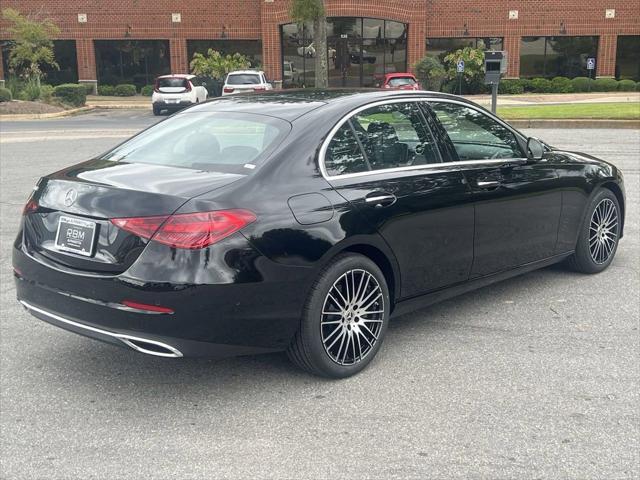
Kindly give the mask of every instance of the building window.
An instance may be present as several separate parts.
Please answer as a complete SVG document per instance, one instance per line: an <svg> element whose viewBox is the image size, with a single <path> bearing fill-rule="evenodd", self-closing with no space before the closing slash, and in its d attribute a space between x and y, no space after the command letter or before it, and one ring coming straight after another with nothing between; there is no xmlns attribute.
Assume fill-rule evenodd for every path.
<svg viewBox="0 0 640 480"><path fill-rule="evenodd" d="M454 38L426 38L426 55L438 57L441 61L449 54L463 48L470 47L485 50L495 50L499 51L503 50L503 38L499 37L458 37Z"/></svg>
<svg viewBox="0 0 640 480"><path fill-rule="evenodd" d="M617 79L631 79L636 81L640 81L640 36L618 36L617 41L616 68L615 74Z"/></svg>
<svg viewBox="0 0 640 480"><path fill-rule="evenodd" d="M238 53L248 58L251 63L251 68L262 69L262 40L243 40L225 39L223 40L187 40L187 50L189 63L193 57L194 53L199 53L206 55L208 50L212 49L224 55L229 55Z"/></svg>
<svg viewBox="0 0 640 480"><path fill-rule="evenodd" d="M333 17L327 19L327 36L329 83L330 87L375 87L380 85L385 73L407 71L407 24L388 20L356 17ZM287 87L303 86L312 88L315 83L315 46L313 42L313 30L309 27L301 27L296 24L281 25L282 58L283 62L283 85Z"/></svg>
<svg viewBox="0 0 640 480"><path fill-rule="evenodd" d="M557 76L568 77L588 76L587 63L587 58L597 58L598 36L563 36L561 37L522 37L520 51L520 76L524 78L529 77L545 77L552 78Z"/></svg>
<svg viewBox="0 0 640 480"><path fill-rule="evenodd" d="M58 85L64 83L77 83L78 79L76 44L75 40L53 40L55 61L59 64L59 70L49 66L43 66L44 79L43 77L43 83L54 85ZM10 76L9 59L9 52L11 41L0 41L2 52L3 68L6 76Z"/></svg>
<svg viewBox="0 0 640 480"><path fill-rule="evenodd" d="M152 84L157 76L167 74L171 71L170 65L169 40L94 40L98 84L115 85L124 83L133 84L139 87ZM175 72L179 74L188 72Z"/></svg>

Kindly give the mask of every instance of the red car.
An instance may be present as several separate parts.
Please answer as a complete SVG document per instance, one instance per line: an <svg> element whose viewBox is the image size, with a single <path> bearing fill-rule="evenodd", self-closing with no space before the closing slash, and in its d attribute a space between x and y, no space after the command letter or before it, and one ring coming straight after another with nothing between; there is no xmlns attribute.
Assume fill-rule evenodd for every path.
<svg viewBox="0 0 640 480"><path fill-rule="evenodd" d="M407 73L389 73L384 75L381 88L389 89L404 90L420 90L421 88L416 78L413 74Z"/></svg>

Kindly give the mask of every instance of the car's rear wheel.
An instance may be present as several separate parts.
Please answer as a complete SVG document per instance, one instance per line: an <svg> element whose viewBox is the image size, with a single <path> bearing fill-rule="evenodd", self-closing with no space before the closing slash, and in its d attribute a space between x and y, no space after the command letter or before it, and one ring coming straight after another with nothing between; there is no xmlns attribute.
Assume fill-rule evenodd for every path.
<svg viewBox="0 0 640 480"><path fill-rule="evenodd" d="M155 106L153 106L153 113L155 116L159 116L161 113L161 109Z"/></svg>
<svg viewBox="0 0 640 480"><path fill-rule="evenodd" d="M616 196L609 189L601 189L594 196L588 206L578 238L575 252L569 259L570 266L575 270L585 273L599 273L608 267L614 258L617 248L619 239L621 224L620 206Z"/></svg>
<svg viewBox="0 0 640 480"><path fill-rule="evenodd" d="M302 316L300 328L287 352L291 360L300 367L314 374L334 378L343 378L356 374L368 365L380 349L388 324L390 305L389 291L383 274L377 265L367 257L356 254L342 254L324 268L312 287Z"/></svg>

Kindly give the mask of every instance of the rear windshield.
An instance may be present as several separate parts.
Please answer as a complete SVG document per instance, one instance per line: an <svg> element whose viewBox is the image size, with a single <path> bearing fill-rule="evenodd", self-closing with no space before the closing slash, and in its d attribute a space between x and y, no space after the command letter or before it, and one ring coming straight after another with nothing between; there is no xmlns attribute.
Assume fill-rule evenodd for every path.
<svg viewBox="0 0 640 480"><path fill-rule="evenodd" d="M417 82L413 79L415 78L407 77L394 77L389 80L388 83L390 86L397 87L407 85L415 85L416 83Z"/></svg>
<svg viewBox="0 0 640 480"><path fill-rule="evenodd" d="M186 79L182 78L162 78L158 80L158 88L186 88L188 84Z"/></svg>
<svg viewBox="0 0 640 480"><path fill-rule="evenodd" d="M148 129L105 154L101 159L131 163L143 163L221 172L249 174L253 168L270 154L290 131L290 124L283 120L258 114L219 112L186 112L170 118Z"/></svg>
<svg viewBox="0 0 640 480"><path fill-rule="evenodd" d="M257 84L261 83L259 75L255 74L234 74L228 76L226 84L234 85Z"/></svg>

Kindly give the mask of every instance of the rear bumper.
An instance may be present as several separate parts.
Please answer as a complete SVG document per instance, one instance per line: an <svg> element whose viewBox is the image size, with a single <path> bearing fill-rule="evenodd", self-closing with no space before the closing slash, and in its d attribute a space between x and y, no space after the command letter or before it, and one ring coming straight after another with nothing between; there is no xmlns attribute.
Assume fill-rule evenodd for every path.
<svg viewBox="0 0 640 480"><path fill-rule="evenodd" d="M244 259L247 271L227 276L222 265L212 266L221 276L217 279L211 277L206 285L177 280L178 272L167 268L167 257L162 270L167 281L152 280L158 272L140 263L160 265L164 262L153 257L154 249L150 247L128 271L121 275L93 275L69 272L44 263L15 244L13 254L17 299L32 315L51 324L82 335L120 346L129 347L144 353L166 357L195 356L223 357L281 351L286 349L297 329L312 269L281 266L258 255L251 264L248 257ZM161 305L172 309L173 313L152 313L124 307L123 300L132 300L151 305ZM240 235L216 245L223 250L247 241ZM130 274L137 269L152 274L147 281ZM197 269L197 265L185 265L185 259L176 258L184 267ZM250 269L257 270L249 276Z"/></svg>
<svg viewBox="0 0 640 480"><path fill-rule="evenodd" d="M190 101L182 101L178 103L166 103L163 101L159 101L157 102L153 102L152 105L154 109L163 110L169 110L171 111L178 110L194 105L194 103Z"/></svg>

